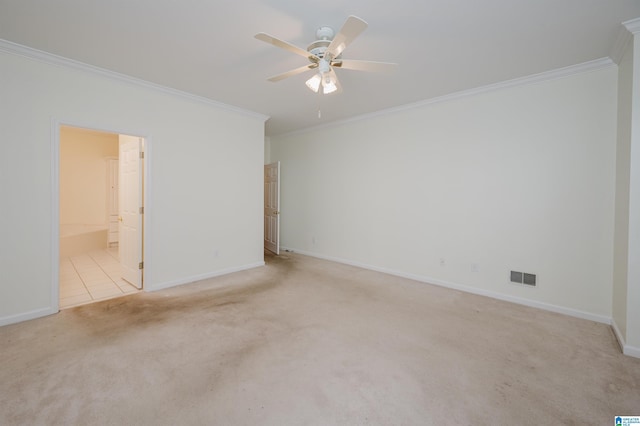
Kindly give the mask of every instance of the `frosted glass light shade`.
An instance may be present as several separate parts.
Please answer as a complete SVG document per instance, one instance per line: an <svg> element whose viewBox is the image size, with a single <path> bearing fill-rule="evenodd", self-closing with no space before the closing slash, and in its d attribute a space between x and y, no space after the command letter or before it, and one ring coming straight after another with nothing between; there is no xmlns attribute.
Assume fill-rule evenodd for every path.
<svg viewBox="0 0 640 426"><path fill-rule="evenodd" d="M325 94L329 94L334 92L338 89L337 88L336 84L330 79L324 79L322 83L323 89L323 93Z"/></svg>
<svg viewBox="0 0 640 426"><path fill-rule="evenodd" d="M320 75L316 74L308 80L306 82L307 87L316 93L318 92L322 79Z"/></svg>

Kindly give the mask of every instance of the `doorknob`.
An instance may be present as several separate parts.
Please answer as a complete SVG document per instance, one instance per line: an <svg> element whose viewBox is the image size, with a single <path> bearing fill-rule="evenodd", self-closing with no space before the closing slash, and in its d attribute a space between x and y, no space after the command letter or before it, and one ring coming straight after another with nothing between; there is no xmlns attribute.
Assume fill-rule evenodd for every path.
<svg viewBox="0 0 640 426"><path fill-rule="evenodd" d="M118 217L118 219L121 223L123 220L123 218L122 217Z"/></svg>
<svg viewBox="0 0 640 426"><path fill-rule="evenodd" d="M279 211L275 211L274 214L274 215L278 215L281 213Z"/></svg>

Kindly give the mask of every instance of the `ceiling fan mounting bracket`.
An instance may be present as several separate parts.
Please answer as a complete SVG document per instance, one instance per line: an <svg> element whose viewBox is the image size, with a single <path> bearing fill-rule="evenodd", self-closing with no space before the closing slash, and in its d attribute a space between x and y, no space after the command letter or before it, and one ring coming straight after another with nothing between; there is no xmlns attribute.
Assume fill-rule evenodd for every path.
<svg viewBox="0 0 640 426"><path fill-rule="evenodd" d="M329 40L329 41L333 39L335 34L332 28L328 27L324 26L326 27L321 27L316 30L316 36L318 40Z"/></svg>

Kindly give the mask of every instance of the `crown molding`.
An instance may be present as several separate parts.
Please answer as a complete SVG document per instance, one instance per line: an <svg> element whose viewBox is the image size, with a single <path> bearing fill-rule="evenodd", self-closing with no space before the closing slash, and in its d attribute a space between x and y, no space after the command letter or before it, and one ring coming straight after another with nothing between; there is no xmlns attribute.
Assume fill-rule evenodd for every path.
<svg viewBox="0 0 640 426"><path fill-rule="evenodd" d="M178 90L109 70L57 55L12 42L0 38L0 52L6 53L45 63L51 65L59 66L65 68L88 73L121 82L148 89L202 104L238 113L264 121L268 120L270 116L220 102L201 96Z"/></svg>
<svg viewBox="0 0 640 426"><path fill-rule="evenodd" d="M626 21L620 25L617 38L612 48L610 56L615 63L619 64L627 47L635 35L640 33L640 18Z"/></svg>
<svg viewBox="0 0 640 426"><path fill-rule="evenodd" d="M487 85L476 88L461 91L417 102L390 108L342 120L338 120L323 124L293 131L273 136L290 136L346 124L414 109L458 99L508 88L533 84L598 70L610 67L615 65L611 58L608 57L527 76Z"/></svg>
<svg viewBox="0 0 640 426"><path fill-rule="evenodd" d="M640 33L640 18L636 18L636 19L629 20L622 23L622 24L631 34L635 35L639 33Z"/></svg>

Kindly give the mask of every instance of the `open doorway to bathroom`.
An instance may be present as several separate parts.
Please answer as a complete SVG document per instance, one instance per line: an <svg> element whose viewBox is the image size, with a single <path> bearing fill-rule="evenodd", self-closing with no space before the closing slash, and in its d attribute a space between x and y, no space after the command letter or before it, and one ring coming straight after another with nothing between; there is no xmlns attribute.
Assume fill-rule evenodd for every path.
<svg viewBox="0 0 640 426"><path fill-rule="evenodd" d="M144 142L142 138L68 126L60 126L59 169L59 307L63 309L138 292L142 287L142 263L143 165ZM130 206L135 203L135 209Z"/></svg>

